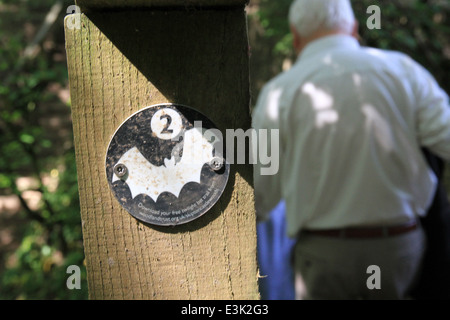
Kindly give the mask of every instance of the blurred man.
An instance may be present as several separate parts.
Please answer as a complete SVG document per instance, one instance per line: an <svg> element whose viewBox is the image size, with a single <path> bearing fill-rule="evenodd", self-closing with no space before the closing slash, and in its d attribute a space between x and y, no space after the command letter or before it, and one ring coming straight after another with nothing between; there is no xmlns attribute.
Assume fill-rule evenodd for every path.
<svg viewBox="0 0 450 320"><path fill-rule="evenodd" d="M279 145L280 171L275 175L261 175L261 164L255 165L255 192L257 211L261 219L282 199L286 201L287 235L297 239L295 252L296 292L298 299L405 299L419 270L426 244L419 218L425 215L435 194L437 179L422 153L421 147L427 148L440 157L450 160L450 109L448 97L426 70L404 54L361 47L357 40L357 24L349 0L296 0L291 6L289 16L294 45L298 58L294 66L268 83L262 90L253 115L254 129L278 129L280 137Z"/></svg>

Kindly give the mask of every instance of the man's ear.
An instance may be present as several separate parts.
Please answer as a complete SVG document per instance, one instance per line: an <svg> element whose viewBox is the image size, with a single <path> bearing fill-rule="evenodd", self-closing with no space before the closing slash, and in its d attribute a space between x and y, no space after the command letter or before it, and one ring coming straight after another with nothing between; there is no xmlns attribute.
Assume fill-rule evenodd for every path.
<svg viewBox="0 0 450 320"><path fill-rule="evenodd" d="M296 54L300 54L299 53L301 49L301 38L298 32L294 26L292 25L290 25L290 30L293 36L293 46L296 53Z"/></svg>
<svg viewBox="0 0 450 320"><path fill-rule="evenodd" d="M360 40L359 29L359 24L357 20L355 20L351 35L352 36L359 41Z"/></svg>

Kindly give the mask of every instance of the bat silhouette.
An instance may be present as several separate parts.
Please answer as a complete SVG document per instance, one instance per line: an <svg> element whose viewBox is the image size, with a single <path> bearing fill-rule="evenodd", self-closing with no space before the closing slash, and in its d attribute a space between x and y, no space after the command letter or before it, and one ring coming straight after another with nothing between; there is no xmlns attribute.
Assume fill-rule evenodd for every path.
<svg viewBox="0 0 450 320"><path fill-rule="evenodd" d="M205 138L200 130L195 128L186 131L182 142L175 146L170 159L165 158L163 166L156 166L149 162L139 151L135 146L122 155L118 162L126 166L127 170L127 174L122 178L127 184L131 192L133 198L140 194L146 194L156 202L159 195L164 192L169 192L178 197L184 185L190 182L200 183L201 171L204 164L210 162L213 158L213 147L209 141ZM174 150L180 150L182 146L182 157L175 154ZM115 173L113 175L112 182L119 180Z"/></svg>

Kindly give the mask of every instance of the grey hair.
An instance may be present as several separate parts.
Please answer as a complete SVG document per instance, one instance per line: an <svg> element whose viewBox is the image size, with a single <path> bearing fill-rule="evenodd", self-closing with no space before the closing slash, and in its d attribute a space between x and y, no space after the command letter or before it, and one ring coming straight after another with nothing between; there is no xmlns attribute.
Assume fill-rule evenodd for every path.
<svg viewBox="0 0 450 320"><path fill-rule="evenodd" d="M289 16L289 22L301 36L306 37L319 30L319 29L330 30L338 30L349 34L351 33L355 23L355 16L351 5L350 0L294 0L290 7Z"/></svg>

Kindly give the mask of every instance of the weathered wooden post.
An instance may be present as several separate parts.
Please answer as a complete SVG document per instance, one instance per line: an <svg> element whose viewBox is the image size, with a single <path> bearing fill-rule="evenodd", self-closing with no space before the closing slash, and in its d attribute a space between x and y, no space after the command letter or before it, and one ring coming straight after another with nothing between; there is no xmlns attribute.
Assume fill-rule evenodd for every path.
<svg viewBox="0 0 450 320"><path fill-rule="evenodd" d="M248 48L245 10L246 0L79 0L76 4L81 8L80 25L74 25L70 15L66 19L66 41L80 198L89 292L91 299L258 299L256 248L256 232L251 165L232 165L227 185L218 202L205 214L191 222L173 227L144 224L126 212L112 194L105 173L105 157L110 139L122 122L135 112L147 106L162 103L179 103L196 109L213 121L221 131L240 128L246 130L250 125L249 99Z"/></svg>

